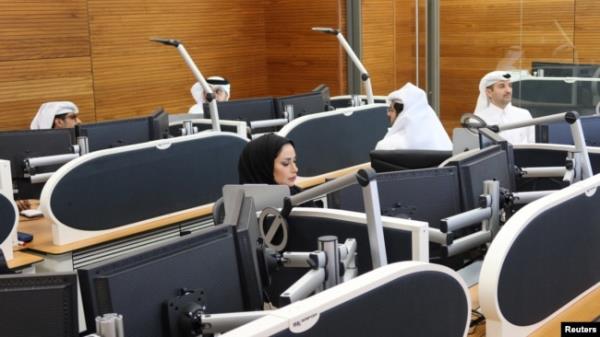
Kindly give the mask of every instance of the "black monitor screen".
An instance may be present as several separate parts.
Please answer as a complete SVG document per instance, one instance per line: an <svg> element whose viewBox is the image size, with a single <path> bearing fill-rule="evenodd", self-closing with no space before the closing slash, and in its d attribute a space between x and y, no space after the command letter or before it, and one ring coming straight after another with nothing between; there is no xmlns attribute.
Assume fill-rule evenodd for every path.
<svg viewBox="0 0 600 337"><path fill-rule="evenodd" d="M298 95L276 98L277 115L281 118L285 117L285 105L293 105L294 118L300 117L306 115L325 111L325 102L321 93L319 92L313 92Z"/></svg>
<svg viewBox="0 0 600 337"><path fill-rule="evenodd" d="M566 144L574 145L574 144L571 132L570 124L564 123L554 123L556 124L541 125L536 128L536 140L543 143ZM591 146L600 146L600 116L581 116L581 122L584 134L586 145Z"/></svg>
<svg viewBox="0 0 600 337"><path fill-rule="evenodd" d="M140 117L142 118L126 119L102 122L91 124L84 124L76 126L76 136L88 136L89 152L105 149L146 142L154 139L154 122L152 117Z"/></svg>
<svg viewBox="0 0 600 337"><path fill-rule="evenodd" d="M483 192L483 182L486 180L496 180L500 182L500 186L514 192L514 185L515 187L512 159L507 150L500 145L493 145L474 153L470 156L456 162L451 162L450 165L456 165L459 171L461 196L463 212L479 207L478 198Z"/></svg>
<svg viewBox="0 0 600 337"><path fill-rule="evenodd" d="M275 108L272 97L266 97L262 98L258 98L234 100L223 102L218 102L217 105L219 115L219 119L228 120L239 120L248 122L260 120L268 120L276 118ZM211 118L209 106L206 102L203 107L204 109L204 118L209 119Z"/></svg>
<svg viewBox="0 0 600 337"><path fill-rule="evenodd" d="M59 168L60 164L41 168L37 168L35 172L26 172L26 168L24 160L28 158L73 153L73 129L50 129L48 130L32 130L0 132L0 159L10 160L11 164L11 173L13 180L14 190L16 199L38 199L44 184L31 184L30 180L28 176L33 173L41 173L52 172Z"/></svg>
<svg viewBox="0 0 600 337"><path fill-rule="evenodd" d="M184 289L203 291L207 313L223 313L250 310L244 301L244 289L237 256L236 241L236 234L233 226L219 226L194 233L142 251L79 269L79 274L87 326L94 323L94 317L101 314L115 312L123 315L125 319L125 336L155 336L178 337L178 334L172 335L168 332L167 307L166 303L180 295Z"/></svg>
<svg viewBox="0 0 600 337"><path fill-rule="evenodd" d="M75 273L66 273L64 274L0 275L0 335L13 337L24 336L49 337L78 337L77 294L77 279Z"/></svg>
<svg viewBox="0 0 600 337"><path fill-rule="evenodd" d="M426 169L408 170L394 172L378 173L376 177L379 194L380 205L382 214L388 216L427 221L431 227L438 227L441 219L461 212L458 175L455 167ZM328 195L328 207L360 212L364 212L364 206L360 185L356 184Z"/></svg>

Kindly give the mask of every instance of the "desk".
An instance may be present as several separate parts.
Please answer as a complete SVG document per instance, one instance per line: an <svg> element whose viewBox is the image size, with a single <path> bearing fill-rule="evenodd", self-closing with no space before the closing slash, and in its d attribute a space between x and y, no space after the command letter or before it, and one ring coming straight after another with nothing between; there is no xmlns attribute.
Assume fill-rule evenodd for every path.
<svg viewBox="0 0 600 337"><path fill-rule="evenodd" d="M21 251L22 250L18 250L13 252L13 259L7 262L8 267L11 269L20 269L28 267L36 263L40 262L44 260L42 257Z"/></svg>
<svg viewBox="0 0 600 337"><path fill-rule="evenodd" d="M211 214L213 204L211 203L174 215L165 217L136 226L118 230L91 238L60 246L54 245L52 238L52 230L50 220L45 218L23 221L18 224L19 231L29 233L34 235L33 241L28 244L27 248L31 250L47 254L61 254L101 244L115 240L161 228L178 223L204 217Z"/></svg>
<svg viewBox="0 0 600 337"><path fill-rule="evenodd" d="M576 302L564 311L545 324L537 330L533 332L530 336L541 337L561 337L561 322L590 322L600 316L600 288L598 288Z"/></svg>
<svg viewBox="0 0 600 337"><path fill-rule="evenodd" d="M333 179L339 177L349 174L358 172L361 169L366 169L371 167L369 162L361 164L330 172L318 176L308 177L298 177L296 184L299 187L303 189L309 188L323 183L329 179Z"/></svg>

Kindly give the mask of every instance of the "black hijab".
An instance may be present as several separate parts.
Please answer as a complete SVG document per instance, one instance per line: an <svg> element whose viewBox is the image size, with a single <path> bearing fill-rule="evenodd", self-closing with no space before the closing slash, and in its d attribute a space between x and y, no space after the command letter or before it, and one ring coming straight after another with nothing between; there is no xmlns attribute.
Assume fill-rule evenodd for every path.
<svg viewBox="0 0 600 337"><path fill-rule="evenodd" d="M251 141L246 145L241 154L238 164L239 184L275 184L273 172L275 159L285 144L290 144L294 146L293 142L286 138L273 134L267 134Z"/></svg>

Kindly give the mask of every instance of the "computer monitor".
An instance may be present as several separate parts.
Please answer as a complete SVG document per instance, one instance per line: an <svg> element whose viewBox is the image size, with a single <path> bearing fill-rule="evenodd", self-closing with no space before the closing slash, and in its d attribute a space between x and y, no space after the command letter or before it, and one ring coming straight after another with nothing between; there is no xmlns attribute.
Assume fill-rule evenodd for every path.
<svg viewBox="0 0 600 337"><path fill-rule="evenodd" d="M53 273L51 274L28 274L0 275L0 335L5 336L67 337L78 337L77 280L75 273Z"/></svg>
<svg viewBox="0 0 600 337"><path fill-rule="evenodd" d="M596 72L600 69L600 65L594 64L580 64L566 63L546 62L532 61L532 73L536 73L540 76L549 77L595 77Z"/></svg>
<svg viewBox="0 0 600 337"><path fill-rule="evenodd" d="M380 207L383 215L424 221L428 222L430 227L438 228L441 219L461 212L461 204L459 190L459 181L456 167L444 167L442 168L434 168L398 171L394 172L378 173L376 178L379 192ZM359 212L364 212L361 190L358 183L341 190L327 195L328 207Z"/></svg>
<svg viewBox="0 0 600 337"><path fill-rule="evenodd" d="M241 245L234 226L221 225L183 236L158 245L151 246L144 250L78 269L86 321L89 326L93 326L94 317L106 313L117 313L124 316L125 336L155 336L174 337L185 336L178 329L175 322L185 314L185 308L169 304L178 302L178 297L186 291L195 290L192 298L206 305L206 313L223 313L262 309L262 294L260 286L249 284L247 275L240 271L245 259L252 259L253 252L243 249L246 245ZM253 301L244 300L254 297Z"/></svg>
<svg viewBox="0 0 600 337"><path fill-rule="evenodd" d="M160 106L152 115L152 139L156 140L157 139L164 139L170 137L169 120L169 116L167 112Z"/></svg>
<svg viewBox="0 0 600 337"><path fill-rule="evenodd" d="M55 165L37 169L36 172L30 172L26 167L24 159L36 157L73 153L73 148L72 146L74 142L73 129L51 129L47 130L29 130L0 132L0 159L10 160L11 164L11 171L13 183L14 199L38 199L42 190L44 183L32 184L29 178L30 174L51 172L55 171L61 165Z"/></svg>
<svg viewBox="0 0 600 337"><path fill-rule="evenodd" d="M75 129L77 137L84 136L88 137L89 151L91 152L99 150L146 142L153 140L155 136L155 122L153 116L145 117L107 121L90 124L85 124L77 125Z"/></svg>
<svg viewBox="0 0 600 337"><path fill-rule="evenodd" d="M563 144L568 144L573 145L573 140L571 132L570 124L564 123L554 123L556 124L540 125L536 126L536 141L544 143ZM594 115L596 116L582 116L580 120L582 125L586 145L591 146L600 146L600 116Z"/></svg>
<svg viewBox="0 0 600 337"><path fill-rule="evenodd" d="M330 90L328 86L324 84L321 84L311 91L316 92L320 92L324 103L328 105L328 107L331 107L331 109L335 109L333 107L329 106L330 98Z"/></svg>
<svg viewBox="0 0 600 337"><path fill-rule="evenodd" d="M479 207L479 197L483 192L483 182L486 180L496 180L500 182L500 186L514 192L515 181L512 152L512 149L507 148L507 142L503 144L493 145L475 152L464 158L457 161L450 161L448 166L456 166L458 170L460 185L462 210L467 211Z"/></svg>
<svg viewBox="0 0 600 337"><path fill-rule="evenodd" d="M284 118L285 105L292 105L294 108L294 118L295 118L314 113L326 111L325 102L321 92L311 92L296 95L276 98L275 103L279 118Z"/></svg>
<svg viewBox="0 0 600 337"><path fill-rule="evenodd" d="M372 150L370 154L371 167L377 172L384 172L423 168L436 167L446 159L452 155L452 151L422 150Z"/></svg>
<svg viewBox="0 0 600 337"><path fill-rule="evenodd" d="M257 98L233 100L222 102L218 102L217 105L219 115L219 119L226 120L239 120L248 122L260 120L266 120L275 119L276 117L275 109L272 97L263 97L261 98ZM204 109L204 118L209 119L211 118L209 106L206 102L203 107Z"/></svg>

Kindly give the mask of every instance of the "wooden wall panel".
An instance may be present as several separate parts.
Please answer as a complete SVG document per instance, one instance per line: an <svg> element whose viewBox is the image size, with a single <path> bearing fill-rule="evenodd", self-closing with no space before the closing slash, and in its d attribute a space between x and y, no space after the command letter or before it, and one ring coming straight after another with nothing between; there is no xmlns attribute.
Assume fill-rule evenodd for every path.
<svg viewBox="0 0 600 337"><path fill-rule="evenodd" d="M345 0L326 1L268 0L265 11L266 18L267 67L269 75L269 95L286 95L298 93L310 90L322 83L327 84L330 88L332 96L347 93L345 55L335 37L311 31L314 26L339 28L345 33Z"/></svg>
<svg viewBox="0 0 600 337"><path fill-rule="evenodd" d="M396 23L396 0L372 0L362 2L362 37L363 41L362 46L362 60L371 77L373 91L375 95L386 95L397 87L397 60L400 56L396 47L396 36L402 33L396 31L398 25Z"/></svg>
<svg viewBox="0 0 600 337"><path fill-rule="evenodd" d="M447 130L457 126L461 114L473 111L478 94L478 84L481 77L487 72L498 69L531 69L531 60L572 62L573 49L568 43L573 40L573 0L558 0L530 1L510 0L499 4L481 0L456 0L451 2L441 2L441 102L442 118Z"/></svg>
<svg viewBox="0 0 600 337"><path fill-rule="evenodd" d="M363 43L363 60L367 69L371 75L375 95L386 95L402 86L407 82L416 83L416 53L415 49L416 39L415 1L411 0L372 0L362 2L362 11L363 29L362 33ZM420 59L424 60L425 49L423 44L420 51ZM424 36L424 32L420 31L420 33Z"/></svg>
<svg viewBox="0 0 600 337"><path fill-rule="evenodd" d="M0 111L0 129L26 128L41 103L50 100L72 100L80 107L82 119L87 122L148 114L160 105L172 112L186 112L194 102L189 91L195 80L175 48L158 45L149 41L151 37L175 38L182 41L205 76L222 75L232 81L232 98L240 98L297 93L311 89L321 83L329 84L334 95L346 92L346 58L335 38L311 32L312 26L328 26L345 28L345 2L341 0L331 2L262 0L255 1L235 0L216 2L181 0L71 0L51 1L31 0L27 1L5 1L0 3Z"/></svg>
<svg viewBox="0 0 600 337"><path fill-rule="evenodd" d="M0 107L0 130L5 130L29 128L29 123L43 102L53 100L72 100L79 106L84 119L94 119L94 112L87 13L86 0L40 1L21 2L7 1L0 2Z"/></svg>
<svg viewBox="0 0 600 337"><path fill-rule="evenodd" d="M600 34L600 2L596 0L577 0L576 5L576 14L574 43L576 47L576 60L580 63L584 63L600 64L600 44L598 43Z"/></svg>
<svg viewBox="0 0 600 337"><path fill-rule="evenodd" d="M232 82L232 99L266 95L268 90L265 50L264 6L262 2L238 0L225 2L183 1L152 1L130 0L124 4L120 1L89 0L91 25L95 93L98 119L112 119L135 115L146 115L158 106L164 106L169 112L185 112L194 103L189 90L196 80L175 48L149 42L150 37L174 38L182 41L204 76L222 75Z"/></svg>

